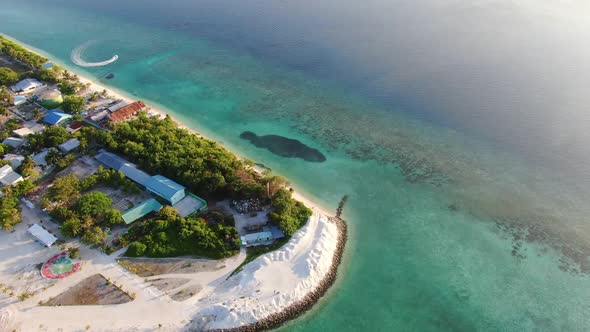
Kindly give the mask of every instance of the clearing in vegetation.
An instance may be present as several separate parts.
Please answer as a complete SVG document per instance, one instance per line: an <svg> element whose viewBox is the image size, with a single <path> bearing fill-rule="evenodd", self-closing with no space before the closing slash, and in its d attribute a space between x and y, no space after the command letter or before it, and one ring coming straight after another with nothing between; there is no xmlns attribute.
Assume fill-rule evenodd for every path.
<svg viewBox="0 0 590 332"><path fill-rule="evenodd" d="M100 274L96 274L81 281L81 282L55 297L44 303L43 305L50 306L81 305L99 305L120 304L129 302L134 299Z"/></svg>

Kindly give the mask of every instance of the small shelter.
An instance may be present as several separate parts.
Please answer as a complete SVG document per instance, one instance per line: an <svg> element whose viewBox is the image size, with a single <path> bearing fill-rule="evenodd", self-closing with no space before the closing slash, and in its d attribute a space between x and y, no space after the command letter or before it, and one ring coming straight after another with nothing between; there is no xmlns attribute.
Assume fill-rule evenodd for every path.
<svg viewBox="0 0 590 332"><path fill-rule="evenodd" d="M261 232L246 234L240 237L242 244L248 247L248 246L252 246L259 245L265 242L270 241L274 238L271 232L267 231L262 231L264 232Z"/></svg>
<svg viewBox="0 0 590 332"><path fill-rule="evenodd" d="M123 221L127 224L129 224L139 219L152 212L160 210L162 206L156 199L151 198L136 206L126 211L122 214Z"/></svg>
<svg viewBox="0 0 590 332"><path fill-rule="evenodd" d="M33 235L33 236L47 247L49 247L57 241L57 238L52 234L44 228L38 224L33 224L28 230L29 233Z"/></svg>

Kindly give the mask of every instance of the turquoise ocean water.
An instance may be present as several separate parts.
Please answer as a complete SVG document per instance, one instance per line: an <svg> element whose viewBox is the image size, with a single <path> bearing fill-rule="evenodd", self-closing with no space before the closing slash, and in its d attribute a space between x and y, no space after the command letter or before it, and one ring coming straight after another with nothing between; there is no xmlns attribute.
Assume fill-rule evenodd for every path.
<svg viewBox="0 0 590 332"><path fill-rule="evenodd" d="M282 329L296 331L583 331L590 329L590 242L587 138L589 121L583 110L590 100L585 90L590 76L584 43L590 29L577 15L589 12L575 1L556 11L544 0L534 4L493 1L370 1L359 3L348 1L165 1L65 1L3 0L0 9L0 32L40 50L61 63L131 95L162 106L183 123L223 143L228 148L289 178L296 188L332 210L344 194L351 195L344 214L350 226L350 241L338 283L313 311ZM238 138L247 129L259 135L274 134L296 139L322 152L328 159L321 163L282 158ZM69 59L71 50L90 39L96 42L82 54L89 61L101 61L117 53L120 59L108 67L78 68ZM112 80L103 79L110 72L116 75Z"/></svg>

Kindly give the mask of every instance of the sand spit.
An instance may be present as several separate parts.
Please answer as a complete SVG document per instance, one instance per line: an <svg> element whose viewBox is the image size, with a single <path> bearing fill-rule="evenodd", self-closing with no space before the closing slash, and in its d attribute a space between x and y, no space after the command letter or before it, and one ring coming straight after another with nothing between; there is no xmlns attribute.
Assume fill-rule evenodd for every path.
<svg viewBox="0 0 590 332"><path fill-rule="evenodd" d="M331 218L315 213L305 227L295 234L289 243L279 250L260 257L245 267L243 271L228 280L226 284L222 284L205 302L214 302L199 311L188 331L259 331L275 328L301 315L308 310L325 294L335 281L347 239L345 222L338 218Z"/></svg>

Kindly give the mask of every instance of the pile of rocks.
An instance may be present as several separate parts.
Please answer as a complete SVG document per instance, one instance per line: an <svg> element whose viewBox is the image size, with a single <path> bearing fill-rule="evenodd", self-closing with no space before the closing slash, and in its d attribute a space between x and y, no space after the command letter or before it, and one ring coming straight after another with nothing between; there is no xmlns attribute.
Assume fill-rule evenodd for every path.
<svg viewBox="0 0 590 332"><path fill-rule="evenodd" d="M232 200L231 202L231 206L239 213L247 213L257 211L261 211L262 209L262 204L260 200L256 198L249 198L251 199L239 200Z"/></svg>

